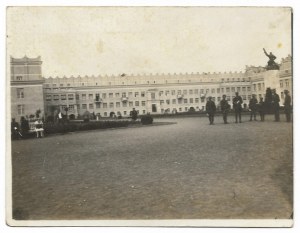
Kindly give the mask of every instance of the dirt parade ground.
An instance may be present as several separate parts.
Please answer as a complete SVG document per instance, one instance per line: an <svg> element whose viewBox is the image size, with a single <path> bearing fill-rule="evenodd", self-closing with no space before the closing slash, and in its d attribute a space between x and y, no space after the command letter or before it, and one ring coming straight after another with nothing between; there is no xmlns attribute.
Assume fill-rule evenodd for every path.
<svg viewBox="0 0 300 233"><path fill-rule="evenodd" d="M215 125L209 125L207 117L194 117L153 119L157 122L176 122L176 124L90 131L51 136L40 139L32 139L12 141L12 186L13 218L28 220L53 220L90 219L94 220L111 219L283 219L291 218L293 210L293 152L292 123L285 122L282 115L282 122L273 122L273 116L267 116L265 122L255 121L250 122L244 116L244 123L234 124L231 116L229 125L223 124L220 116L215 118Z"/></svg>

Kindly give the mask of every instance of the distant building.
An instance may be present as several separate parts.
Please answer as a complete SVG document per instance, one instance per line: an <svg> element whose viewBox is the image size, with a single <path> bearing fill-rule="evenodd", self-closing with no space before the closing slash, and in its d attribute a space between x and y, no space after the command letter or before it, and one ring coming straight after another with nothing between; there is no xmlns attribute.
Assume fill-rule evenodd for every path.
<svg viewBox="0 0 300 233"><path fill-rule="evenodd" d="M27 114L41 105L44 96L44 106L39 109L45 109L46 116L52 115L59 110L68 115L75 118L88 113L108 117L113 114L128 117L132 108L138 110L140 115L149 113L154 114L168 114L192 111L205 111L206 98L211 95L218 106L223 94L226 94L230 104L236 92L239 92L244 101L244 106L246 109L252 94L256 94L258 98L264 96L267 87L276 88L281 97L283 102L283 90L288 89L292 94L292 82L291 57L289 56L283 60L280 65L280 70L272 70L268 71L263 67L247 67L245 72L214 73L168 74L147 74L141 75L125 74L121 74L117 76L89 76L44 78L38 77L39 85L43 85L43 90L39 89L32 90L33 98L38 98L37 106L28 106L24 103L24 113L17 111L20 104L15 91L11 94L16 96L12 100L14 111L17 115L16 120L21 115ZM13 75L12 84L17 76ZM12 68L17 59L13 59ZM25 58L30 61L37 60ZM30 91L32 86L28 86Z"/></svg>
<svg viewBox="0 0 300 233"><path fill-rule="evenodd" d="M10 57L11 93L11 117L16 119L16 121L19 121L21 116L26 116L35 115L37 111L40 111L42 117L44 114L44 105L45 107L43 96L43 84L45 80L42 76L42 72L41 68L42 62L40 57L34 58L29 58L25 56L25 57L18 59Z"/></svg>

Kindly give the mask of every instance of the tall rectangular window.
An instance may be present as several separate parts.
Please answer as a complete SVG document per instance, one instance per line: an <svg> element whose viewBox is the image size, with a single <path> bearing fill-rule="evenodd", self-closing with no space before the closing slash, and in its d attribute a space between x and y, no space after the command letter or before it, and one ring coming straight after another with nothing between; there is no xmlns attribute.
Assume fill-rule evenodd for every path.
<svg viewBox="0 0 300 233"><path fill-rule="evenodd" d="M120 102L116 102L116 107L119 108L120 106Z"/></svg>
<svg viewBox="0 0 300 233"><path fill-rule="evenodd" d="M17 109L18 115L24 115L25 110L24 107L25 109L24 105L17 105Z"/></svg>
<svg viewBox="0 0 300 233"><path fill-rule="evenodd" d="M94 109L94 104L90 103L89 105L89 109Z"/></svg>
<svg viewBox="0 0 300 233"><path fill-rule="evenodd" d="M93 100L93 94L89 94L89 100Z"/></svg>
<svg viewBox="0 0 300 233"><path fill-rule="evenodd" d="M260 83L256 86L258 87L258 91L261 91L261 84Z"/></svg>
<svg viewBox="0 0 300 233"><path fill-rule="evenodd" d="M141 92L141 97L145 97L145 92Z"/></svg>
<svg viewBox="0 0 300 233"><path fill-rule="evenodd" d="M110 108L113 108L114 107L114 103L112 102L110 102L109 105Z"/></svg>
<svg viewBox="0 0 300 233"><path fill-rule="evenodd" d="M138 107L139 105L139 101L135 101L135 106Z"/></svg>
<svg viewBox="0 0 300 233"><path fill-rule="evenodd" d="M66 100L66 94L62 94L61 96L61 100Z"/></svg>
<svg viewBox="0 0 300 233"><path fill-rule="evenodd" d="M109 93L109 98L113 98L113 93Z"/></svg>
<svg viewBox="0 0 300 233"><path fill-rule="evenodd" d="M139 97L139 92L135 92L134 96L137 97Z"/></svg>
<svg viewBox="0 0 300 233"><path fill-rule="evenodd" d="M145 106L146 104L145 100L144 102L143 100L141 103L142 106Z"/></svg>
<svg viewBox="0 0 300 233"><path fill-rule="evenodd" d="M82 104L82 109L87 109L87 104Z"/></svg>
<svg viewBox="0 0 300 233"><path fill-rule="evenodd" d="M59 95L54 95L53 98L55 101L59 100Z"/></svg>
<svg viewBox="0 0 300 233"><path fill-rule="evenodd" d="M86 94L82 94L82 100L86 100Z"/></svg>
<svg viewBox="0 0 300 233"><path fill-rule="evenodd" d="M22 99L24 98L24 88L17 88L17 98Z"/></svg>

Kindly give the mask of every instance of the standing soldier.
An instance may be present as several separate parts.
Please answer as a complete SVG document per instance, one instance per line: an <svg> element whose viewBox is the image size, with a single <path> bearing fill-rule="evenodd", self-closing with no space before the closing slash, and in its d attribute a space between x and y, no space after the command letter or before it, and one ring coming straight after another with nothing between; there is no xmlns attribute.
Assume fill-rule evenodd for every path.
<svg viewBox="0 0 300 233"><path fill-rule="evenodd" d="M261 97L259 102L258 105L258 109L260 116L261 121L264 121L265 109L265 102L264 102L262 97Z"/></svg>
<svg viewBox="0 0 300 233"><path fill-rule="evenodd" d="M229 105L227 100L226 99L226 95L224 95L223 94L222 99L220 102L221 109L223 116L224 124L228 124L227 119L227 115L230 109L230 105Z"/></svg>
<svg viewBox="0 0 300 233"><path fill-rule="evenodd" d="M276 89L273 89L272 92L272 102L274 111L275 121L278 122L280 121L279 110L280 105L279 104L280 100L279 96L276 92Z"/></svg>
<svg viewBox="0 0 300 233"><path fill-rule="evenodd" d="M235 111L235 123L238 123L238 117L239 119L239 123L243 122L241 120L242 105L243 101L241 97L238 92L234 93L237 95L233 98L233 107Z"/></svg>
<svg viewBox="0 0 300 233"><path fill-rule="evenodd" d="M258 102L256 98L255 94L253 94L252 97L249 102L250 116L250 121L252 121L252 117L254 117L254 121L256 121L256 117L257 107Z"/></svg>
<svg viewBox="0 0 300 233"><path fill-rule="evenodd" d="M291 95L290 97L289 92L288 90L284 90L285 97L284 104L284 109L286 117L286 121L289 122L291 121Z"/></svg>
<svg viewBox="0 0 300 233"><path fill-rule="evenodd" d="M208 115L209 119L210 125L213 125L214 123L214 115L216 110L216 106L214 102L212 101L212 97L210 96L209 95L208 100L206 104L206 111Z"/></svg>

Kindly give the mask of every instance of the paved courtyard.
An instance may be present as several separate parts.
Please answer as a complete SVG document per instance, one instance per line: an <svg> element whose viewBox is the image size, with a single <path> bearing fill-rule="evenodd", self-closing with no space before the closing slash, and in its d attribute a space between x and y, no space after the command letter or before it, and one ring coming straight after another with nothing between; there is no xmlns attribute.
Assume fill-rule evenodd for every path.
<svg viewBox="0 0 300 233"><path fill-rule="evenodd" d="M13 191L13 210L15 219L96 219L176 219L273 218L290 218L292 213L293 171L292 124L284 122L273 122L273 117L268 116L265 122L246 122L238 124L223 125L221 117L216 117L216 124L212 126L208 125L208 119L200 117L157 119L154 121L177 122L177 124L108 130L90 131L46 137L42 139L12 141Z"/></svg>

